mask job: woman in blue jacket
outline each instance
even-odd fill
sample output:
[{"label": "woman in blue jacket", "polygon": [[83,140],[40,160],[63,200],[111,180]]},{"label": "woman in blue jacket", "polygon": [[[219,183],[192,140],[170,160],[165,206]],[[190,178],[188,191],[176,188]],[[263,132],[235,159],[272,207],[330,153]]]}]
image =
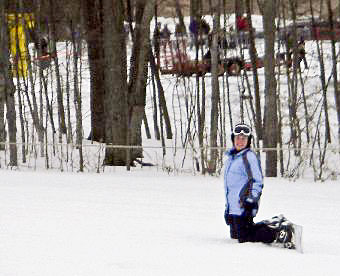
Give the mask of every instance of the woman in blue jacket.
[{"label": "woman in blue jacket", "polygon": [[228,158],[225,164],[224,179],[224,184],[226,201],[225,218],[226,222],[230,227],[230,232],[231,238],[236,239],[240,242],[258,242],[271,243],[276,240],[278,231],[277,229],[270,227],[264,222],[254,224],[253,219],[258,211],[259,203],[263,187],[263,178],[260,164],[255,153],[250,149],[252,136],[250,127],[245,124],[237,124],[234,128],[231,137],[233,144],[233,148],[226,153]]}]

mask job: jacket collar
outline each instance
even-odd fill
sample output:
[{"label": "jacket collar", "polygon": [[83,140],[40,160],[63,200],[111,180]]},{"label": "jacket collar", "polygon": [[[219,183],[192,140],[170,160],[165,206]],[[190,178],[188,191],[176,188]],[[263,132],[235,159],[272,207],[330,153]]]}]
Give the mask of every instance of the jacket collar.
[{"label": "jacket collar", "polygon": [[250,150],[250,148],[248,147],[238,152],[236,150],[234,146],[233,148],[232,148],[226,152],[226,155],[229,156],[239,156],[246,152]]}]

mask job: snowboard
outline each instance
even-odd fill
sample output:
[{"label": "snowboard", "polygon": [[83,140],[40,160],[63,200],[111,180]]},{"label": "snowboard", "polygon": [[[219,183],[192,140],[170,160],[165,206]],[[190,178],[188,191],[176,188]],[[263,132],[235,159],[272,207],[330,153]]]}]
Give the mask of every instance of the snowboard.
[{"label": "snowboard", "polygon": [[300,225],[292,223],[293,231],[293,236],[295,248],[299,253],[303,253],[302,241],[302,237],[303,227]]}]

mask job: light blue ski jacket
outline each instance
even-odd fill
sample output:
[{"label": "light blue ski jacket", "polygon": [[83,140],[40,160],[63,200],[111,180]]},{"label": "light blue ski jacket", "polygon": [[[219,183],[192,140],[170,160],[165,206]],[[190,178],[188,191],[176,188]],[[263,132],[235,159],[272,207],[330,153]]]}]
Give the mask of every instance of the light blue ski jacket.
[{"label": "light blue ski jacket", "polygon": [[225,153],[227,160],[225,161],[224,180],[224,184],[226,203],[226,208],[227,214],[232,215],[237,215],[241,216],[245,210],[240,205],[240,198],[242,195],[248,182],[248,176],[246,168],[243,159],[242,155],[246,154],[252,173],[253,177],[253,183],[252,188],[250,192],[251,197],[259,203],[263,187],[263,179],[261,167],[256,155],[253,151],[248,148],[236,153],[234,148]]}]

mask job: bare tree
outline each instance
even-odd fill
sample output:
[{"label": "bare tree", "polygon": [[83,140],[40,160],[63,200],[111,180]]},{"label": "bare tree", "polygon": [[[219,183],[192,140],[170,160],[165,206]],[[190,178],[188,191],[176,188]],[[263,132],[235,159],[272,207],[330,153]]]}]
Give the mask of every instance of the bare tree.
[{"label": "bare tree", "polygon": [[216,165],[218,154],[218,150],[216,149],[217,145],[217,135],[218,125],[219,111],[218,107],[220,98],[219,84],[218,77],[218,58],[219,60],[218,38],[220,31],[220,19],[219,8],[221,7],[221,3],[222,2],[218,1],[218,6],[214,9],[213,24],[213,31],[211,55],[211,62],[212,82],[211,105],[210,128],[210,147],[212,147],[210,155],[209,171],[213,174],[216,170]]},{"label": "bare tree", "polygon": [[[278,124],[277,111],[276,88],[275,70],[274,69],[275,65],[274,54],[275,28],[275,14],[276,0],[266,0],[264,3],[264,9],[263,20],[265,44],[265,55],[264,59],[265,75],[265,115],[265,125],[264,146],[267,148],[276,148],[277,144],[278,134],[277,136]],[[266,152],[266,176],[275,177],[277,176],[277,153],[275,150]]]},{"label": "bare tree", "polygon": [[76,117],[76,137],[77,145],[79,153],[79,169],[82,173],[84,168],[83,159],[83,155],[82,142],[83,138],[82,113],[82,105],[81,94],[79,85],[79,81],[78,70],[79,64],[78,64],[81,51],[81,40],[79,36],[77,38],[75,35],[76,31],[74,25],[71,21],[72,40],[73,48],[74,73],[74,102]]},{"label": "bare tree", "polygon": [[90,77],[90,90],[91,124],[91,133],[89,138],[94,141],[103,142],[105,137],[105,124],[104,103],[105,88],[104,85],[104,68],[102,64],[104,61],[103,36],[103,15],[102,0],[86,0],[84,7],[84,13],[86,32],[86,37],[88,50]]},{"label": "bare tree", "polygon": [[257,68],[257,53],[255,45],[254,32],[252,24],[251,13],[250,0],[247,0],[246,3],[247,16],[247,20],[249,25],[250,50],[250,55],[253,71],[252,69],[253,75],[254,88],[255,100],[255,110],[256,108],[255,116],[255,120],[256,132],[258,140],[262,139],[262,119],[261,104],[260,99],[259,82]]},{"label": "bare tree", "polygon": [[245,0],[237,0],[233,1],[235,2],[235,20],[238,17],[242,16],[245,10],[244,1]]},{"label": "bare tree", "polygon": [[[135,18],[136,26],[133,35],[133,43],[130,67],[128,89],[128,136],[127,140],[129,145],[141,146],[142,142],[141,131],[141,126],[145,111],[146,91],[148,68],[150,40],[150,22],[154,14],[155,0],[150,1],[142,0],[138,0],[136,3],[136,13]],[[143,157],[142,149],[138,148],[131,151],[131,161],[139,157]]]},{"label": "bare tree", "polygon": [[190,0],[190,23],[193,19],[198,20],[202,15],[202,11],[203,7],[202,4],[202,0]]},{"label": "bare tree", "polygon": [[15,94],[15,87],[13,83],[13,79],[9,57],[10,57],[9,52],[8,24],[8,23],[5,17],[5,1],[1,1],[0,4],[0,46],[1,50],[0,61],[0,75],[3,75],[5,83],[4,96],[5,101],[6,105],[6,117],[8,125],[8,130],[10,146],[10,166],[17,166],[17,156],[16,133],[16,114],[14,94]]},{"label": "bare tree", "polygon": [[[297,73],[298,67],[298,56],[297,39],[296,20],[297,4],[298,4],[296,0],[289,0],[289,5],[290,9],[289,9],[293,22],[293,29],[288,38],[286,44],[288,51],[291,51],[292,55],[292,76],[287,68],[289,100],[289,114],[291,133],[291,142],[294,148],[298,148],[298,141],[302,138],[298,136],[300,126],[297,113],[298,105],[298,71]],[[291,42],[292,45],[289,48],[288,44]],[[295,150],[295,154],[298,154],[298,151]]]},{"label": "bare tree", "polygon": [[4,115],[5,109],[4,110],[5,100],[5,79],[3,74],[0,70],[0,150],[4,150],[5,149],[6,135],[6,131],[4,119]]},{"label": "bare tree", "polygon": [[[319,62],[320,68],[320,78],[322,87],[323,99],[323,107],[325,119],[325,131],[326,143],[330,143],[331,141],[330,131],[330,127],[328,111],[327,89],[327,88],[325,72],[325,66],[323,53],[322,42],[322,40],[320,44],[317,38],[316,43]],[[312,18],[312,25],[315,26],[315,22],[314,11],[312,0],[310,0],[310,10]],[[320,7],[322,6],[322,2],[321,0]],[[321,7],[320,9],[320,14],[321,12]]]},{"label": "bare tree", "polygon": [[105,118],[105,141],[108,146],[106,147],[104,164],[107,165],[121,166],[126,164],[126,150],[119,148],[113,148],[109,145],[126,145],[127,139],[127,99],[126,50],[124,26],[124,9],[122,1],[118,0],[103,0],[103,16],[104,22],[103,29],[104,57],[105,55],[104,68],[105,102],[104,106]]},{"label": "bare tree", "polygon": [[[60,74],[59,63],[57,55],[53,56],[55,66],[57,87],[57,91],[58,113],[58,117],[60,136],[60,141],[61,139],[61,135],[67,133],[66,123],[65,120],[65,116],[63,100],[61,84],[61,78]],[[54,8],[54,1],[50,0],[49,3],[50,8],[49,12],[49,17],[51,21],[51,33],[50,31],[51,38],[50,36],[52,47],[52,52],[56,53],[57,51],[56,44],[57,40],[56,33],[56,24],[54,15],[53,10],[54,12],[53,6]]]},{"label": "bare tree", "polygon": [[338,87],[337,64],[336,46],[335,35],[335,30],[334,25],[333,12],[331,2],[330,0],[327,0],[328,18],[330,25],[331,33],[332,57],[333,69],[334,89],[334,94],[335,98],[336,108],[338,123],[338,144],[340,147],[340,91]]},{"label": "bare tree", "polygon": [[186,34],[186,27],[184,21],[183,14],[181,8],[180,1],[178,0],[174,0],[175,2],[175,7],[177,16],[179,20],[179,26],[181,30],[183,30],[182,34]]}]

